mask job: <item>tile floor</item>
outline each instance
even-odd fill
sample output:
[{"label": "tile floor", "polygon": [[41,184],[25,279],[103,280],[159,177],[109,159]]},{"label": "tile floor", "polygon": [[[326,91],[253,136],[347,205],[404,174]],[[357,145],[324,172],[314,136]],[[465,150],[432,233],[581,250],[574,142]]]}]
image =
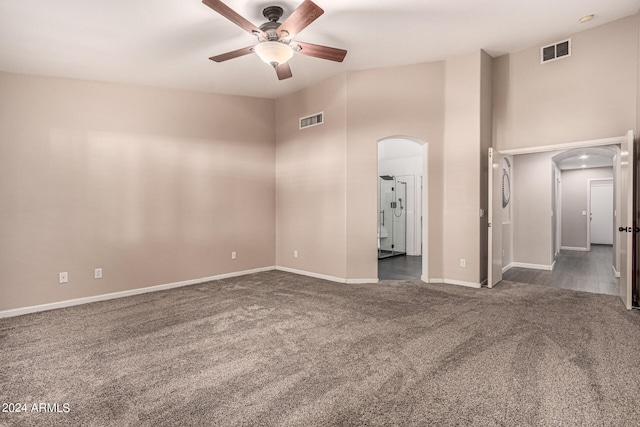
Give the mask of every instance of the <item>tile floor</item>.
[{"label": "tile floor", "polygon": [[553,271],[547,271],[514,267],[503,274],[503,280],[542,285],[601,294],[619,295],[619,279],[614,276],[613,267],[613,247],[609,245],[591,245],[591,251],[586,252],[561,250],[556,259],[556,264]]}]

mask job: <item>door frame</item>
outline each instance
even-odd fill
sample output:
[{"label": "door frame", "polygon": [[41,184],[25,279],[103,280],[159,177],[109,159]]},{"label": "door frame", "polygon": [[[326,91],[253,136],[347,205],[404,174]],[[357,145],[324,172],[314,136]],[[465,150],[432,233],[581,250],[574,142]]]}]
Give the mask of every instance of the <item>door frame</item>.
[{"label": "door frame", "polygon": [[[591,207],[591,194],[594,183],[610,183],[612,188],[613,197],[612,206],[611,205],[612,211],[615,210],[615,194],[614,190],[613,177],[611,178],[597,178],[589,179],[587,185],[587,219],[588,223],[587,228],[587,251],[591,251],[591,214],[592,216]],[[615,229],[615,224],[616,220],[614,216],[613,220]],[[611,230],[612,234],[615,231]]]},{"label": "door frame", "polygon": [[[492,288],[502,280],[503,257],[501,255],[503,251],[502,244],[502,210],[500,209],[502,197],[502,192],[495,191],[502,186],[501,179],[502,161],[504,156],[493,147],[489,147],[488,152],[488,209],[487,216],[488,220],[487,225],[488,232],[487,241],[488,250],[487,255],[487,287]],[[499,197],[496,193],[500,193]]]},{"label": "door frame", "polygon": [[[533,147],[500,150],[501,155],[510,155],[529,154],[553,151],[563,151],[578,148],[585,148],[612,145],[618,145],[624,148],[625,144],[629,144],[629,139],[633,145],[633,131],[631,130],[622,135],[614,137],[590,140],[562,143],[554,145],[548,145]],[[631,265],[627,269],[626,274],[621,274],[621,282],[624,276],[629,276],[633,277],[634,271]],[[632,296],[626,300],[620,296],[625,304],[626,308],[630,309]],[[617,228],[619,227],[620,212],[618,212],[614,220]],[[631,252],[636,251],[632,244],[627,245],[631,250]],[[490,252],[494,249],[489,244],[488,251]],[[626,284],[635,290],[631,283]],[[623,286],[622,282],[620,288],[622,293]],[[635,161],[635,157],[631,161]],[[489,203],[493,202],[489,199]],[[553,252],[553,248],[550,250]]]},{"label": "door frame", "polygon": [[554,261],[560,252],[562,240],[562,211],[563,205],[562,200],[563,192],[561,172],[556,163],[552,161],[555,174],[555,180],[554,184],[555,194],[555,218],[556,232],[554,245],[552,258]]},{"label": "door frame", "polygon": [[[391,135],[378,139],[375,145],[376,153],[376,178],[380,175],[379,167],[380,161],[378,149],[381,142],[388,140],[402,139],[414,142],[421,146],[422,167],[421,198],[421,242],[422,270],[420,280],[429,283],[429,189],[429,143],[417,138],[406,135]],[[376,260],[376,278],[379,278],[378,265]],[[376,195],[376,200],[380,196]]]}]

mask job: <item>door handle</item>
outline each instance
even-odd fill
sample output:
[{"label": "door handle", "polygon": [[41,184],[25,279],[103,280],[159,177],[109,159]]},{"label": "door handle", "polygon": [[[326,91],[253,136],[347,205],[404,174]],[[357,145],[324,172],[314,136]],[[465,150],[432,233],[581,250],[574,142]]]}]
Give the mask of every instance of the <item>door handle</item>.
[{"label": "door handle", "polygon": [[640,227],[634,227],[636,228],[628,227],[619,227],[619,231],[622,232],[633,232],[637,233],[640,232]]},{"label": "door handle", "polygon": [[632,231],[630,229],[630,226],[629,228],[625,227],[619,227],[619,231],[622,232],[628,232]]}]

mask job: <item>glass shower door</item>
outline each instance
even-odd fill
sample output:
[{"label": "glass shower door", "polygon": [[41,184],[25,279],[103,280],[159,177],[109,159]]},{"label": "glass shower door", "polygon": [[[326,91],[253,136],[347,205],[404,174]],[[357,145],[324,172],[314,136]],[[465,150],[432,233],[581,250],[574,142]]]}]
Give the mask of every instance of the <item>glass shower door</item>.
[{"label": "glass shower door", "polygon": [[393,177],[387,175],[379,177],[378,183],[378,259],[406,253],[406,216],[404,206],[406,203],[406,183],[398,181]]}]

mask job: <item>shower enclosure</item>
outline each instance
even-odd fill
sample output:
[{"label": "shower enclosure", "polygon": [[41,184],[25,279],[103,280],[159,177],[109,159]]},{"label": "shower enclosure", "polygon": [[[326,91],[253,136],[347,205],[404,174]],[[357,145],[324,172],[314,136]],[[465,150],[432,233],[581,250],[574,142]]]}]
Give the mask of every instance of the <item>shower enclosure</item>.
[{"label": "shower enclosure", "polygon": [[406,254],[406,234],[407,230],[406,223],[407,219],[405,209],[407,198],[406,199],[407,187],[406,182],[398,181],[395,176],[381,175],[378,181],[378,259],[388,258],[389,257]]}]

